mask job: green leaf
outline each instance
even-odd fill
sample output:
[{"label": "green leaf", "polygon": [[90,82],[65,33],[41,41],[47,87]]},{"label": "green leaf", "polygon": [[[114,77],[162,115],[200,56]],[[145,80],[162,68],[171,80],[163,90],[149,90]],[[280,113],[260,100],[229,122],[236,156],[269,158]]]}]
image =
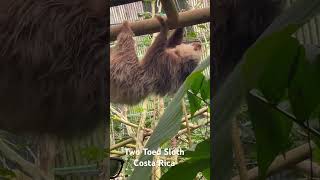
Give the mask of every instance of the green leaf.
[{"label": "green leaf", "polygon": [[190,92],[187,92],[187,96],[189,101],[190,107],[191,118],[192,116],[193,118],[194,113],[201,108],[201,101],[200,99],[196,97],[196,95]]},{"label": "green leaf", "polygon": [[14,172],[14,171],[11,170],[3,167],[0,167],[0,177],[3,178],[7,179],[11,179],[17,176],[16,175]]},{"label": "green leaf", "polygon": [[261,178],[265,178],[266,173],[268,168],[272,162],[279,153],[283,153],[287,149],[289,140],[289,136],[292,126],[292,122],[286,116],[274,109],[270,107],[270,104],[267,104],[256,97],[248,94],[247,98],[249,113],[252,123],[256,139],[257,151],[257,155],[259,170],[259,174]]},{"label": "green leaf", "polygon": [[[200,90],[201,97],[204,101],[210,98],[210,78],[208,81],[205,77],[202,72],[203,71],[197,71],[191,74],[190,75],[186,80],[186,86],[189,90],[190,88],[194,94],[198,94]],[[197,101],[201,102],[198,100],[197,100]],[[199,99],[198,97],[197,99]]]},{"label": "green leaf", "polygon": [[244,55],[245,59],[245,63],[243,65],[244,75],[247,85],[248,90],[259,87],[268,100],[278,101],[283,94],[285,89],[287,86],[286,81],[287,83],[290,67],[290,66],[297,55],[299,43],[295,38],[291,37],[291,34],[296,31],[297,26],[291,25],[278,32],[275,32],[270,35],[263,38],[255,43],[255,45],[249,48]]},{"label": "green leaf", "polygon": [[200,91],[201,96],[203,100],[211,99],[210,98],[210,79],[207,80],[205,79],[202,84]]},{"label": "green leaf", "polygon": [[207,169],[210,164],[210,159],[200,159],[202,160],[198,160],[192,161],[193,160],[188,160],[173,167],[168,170],[160,179],[161,180],[176,180],[178,176],[180,178],[178,179],[189,180],[194,180],[194,179],[198,173],[206,169]]},{"label": "green leaf", "polygon": [[185,151],[185,153],[183,157],[195,159],[210,159],[210,148],[211,142],[210,144],[210,139],[208,139],[203,141],[198,144],[197,145],[194,151]]},{"label": "green leaf", "polygon": [[203,172],[202,170],[202,175],[208,180],[210,180],[210,168],[207,169],[206,168]]},{"label": "green leaf", "polygon": [[188,179],[193,180],[196,175],[200,172],[202,172],[208,169],[210,169],[210,138],[199,143],[196,147],[195,151],[186,151],[184,157],[188,157],[189,159],[169,169],[161,178],[161,180],[175,180],[177,176],[180,179],[190,180]]},{"label": "green leaf", "polygon": [[187,89],[191,89],[194,94],[197,94],[199,91],[205,78],[201,71],[196,71],[198,72],[195,72],[189,75],[187,79],[186,78],[186,83]]},{"label": "green leaf", "polygon": [[319,57],[313,64],[305,58],[305,52],[303,47],[301,45],[300,51],[300,55],[297,64],[297,70],[290,83],[289,92],[289,97],[293,112],[297,119],[297,120],[302,121],[309,119],[310,115],[315,111],[320,102],[320,61]]},{"label": "green leaf", "polygon": [[197,37],[197,36],[196,32],[192,31],[191,31],[187,33],[187,39],[192,39]]},{"label": "green leaf", "polygon": [[[276,47],[277,49],[273,49],[273,52],[264,52],[267,53],[275,53],[269,58],[271,58],[266,65],[259,81],[258,86],[266,98],[273,104],[277,104],[285,94],[287,89],[289,85],[288,83],[292,65],[295,61],[299,53],[299,48],[300,46],[298,40],[289,36],[286,40],[283,41],[282,47]],[[269,44],[271,47],[275,45]],[[276,43],[278,42],[273,42]]]}]

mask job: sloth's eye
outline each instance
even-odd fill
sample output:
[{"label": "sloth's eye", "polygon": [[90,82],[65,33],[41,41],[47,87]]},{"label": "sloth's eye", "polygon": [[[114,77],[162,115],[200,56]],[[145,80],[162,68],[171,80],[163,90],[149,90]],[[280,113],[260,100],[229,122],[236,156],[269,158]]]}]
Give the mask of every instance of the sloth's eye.
[{"label": "sloth's eye", "polygon": [[200,44],[202,43],[196,42],[195,42],[191,45],[193,46],[195,51],[201,50],[202,45]]}]

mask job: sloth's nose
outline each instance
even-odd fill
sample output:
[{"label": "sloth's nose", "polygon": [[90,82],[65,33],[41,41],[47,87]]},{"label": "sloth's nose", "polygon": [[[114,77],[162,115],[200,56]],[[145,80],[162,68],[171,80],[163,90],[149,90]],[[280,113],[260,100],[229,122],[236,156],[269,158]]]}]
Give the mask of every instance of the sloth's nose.
[{"label": "sloth's nose", "polygon": [[195,51],[201,50],[201,48],[202,46],[200,42],[195,42],[191,45],[193,45]]}]

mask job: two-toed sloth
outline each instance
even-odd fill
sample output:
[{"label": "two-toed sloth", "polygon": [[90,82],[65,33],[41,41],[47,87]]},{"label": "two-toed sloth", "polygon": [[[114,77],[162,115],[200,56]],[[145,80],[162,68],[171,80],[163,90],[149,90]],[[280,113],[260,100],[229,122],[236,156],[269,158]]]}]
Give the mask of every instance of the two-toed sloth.
[{"label": "two-toed sloth", "polygon": [[141,61],[138,60],[135,49],[135,42],[133,38],[134,33],[132,31],[127,21],[123,23],[121,30],[117,37],[117,43],[111,50],[110,75],[110,94],[111,102],[115,103],[132,105],[138,103],[149,95],[152,94],[163,96],[167,94],[176,92],[188,75],[194,70],[201,58],[201,44],[197,42],[190,44],[186,44],[182,43],[183,33],[183,28],[176,29],[169,39],[167,38],[168,32],[168,26],[165,20],[161,17],[157,15],[157,19],[161,25],[159,34],[149,48]]}]

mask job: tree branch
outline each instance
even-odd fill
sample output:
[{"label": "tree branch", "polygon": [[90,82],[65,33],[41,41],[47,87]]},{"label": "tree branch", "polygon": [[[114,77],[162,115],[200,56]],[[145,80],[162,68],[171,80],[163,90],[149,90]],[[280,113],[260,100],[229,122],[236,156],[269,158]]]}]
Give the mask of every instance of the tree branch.
[{"label": "tree branch", "polygon": [[[200,9],[196,9],[183,12],[179,13],[179,19],[178,23],[173,25],[169,26],[170,29],[174,29],[180,27],[192,26],[192,25],[204,23],[210,21],[210,8],[204,8]],[[130,26],[135,35],[137,36],[159,32],[160,26],[160,25],[156,19],[157,18],[150,18],[152,19],[148,19],[134,22],[130,23]],[[110,27],[110,41],[114,41],[120,31],[122,24],[118,24],[120,25],[114,25]]]},{"label": "tree branch", "polygon": [[[309,144],[307,143],[303,145],[302,145],[291,150],[286,153],[286,157],[284,159],[283,155],[278,155],[269,168],[267,172],[267,176],[268,176],[288,167],[303,161],[309,157],[310,153]],[[250,180],[256,180],[258,177],[258,167],[256,167],[248,171],[249,179]],[[232,180],[240,180],[240,177],[238,176],[234,177],[233,176]],[[315,147],[313,143],[312,146],[313,149]]]}]

